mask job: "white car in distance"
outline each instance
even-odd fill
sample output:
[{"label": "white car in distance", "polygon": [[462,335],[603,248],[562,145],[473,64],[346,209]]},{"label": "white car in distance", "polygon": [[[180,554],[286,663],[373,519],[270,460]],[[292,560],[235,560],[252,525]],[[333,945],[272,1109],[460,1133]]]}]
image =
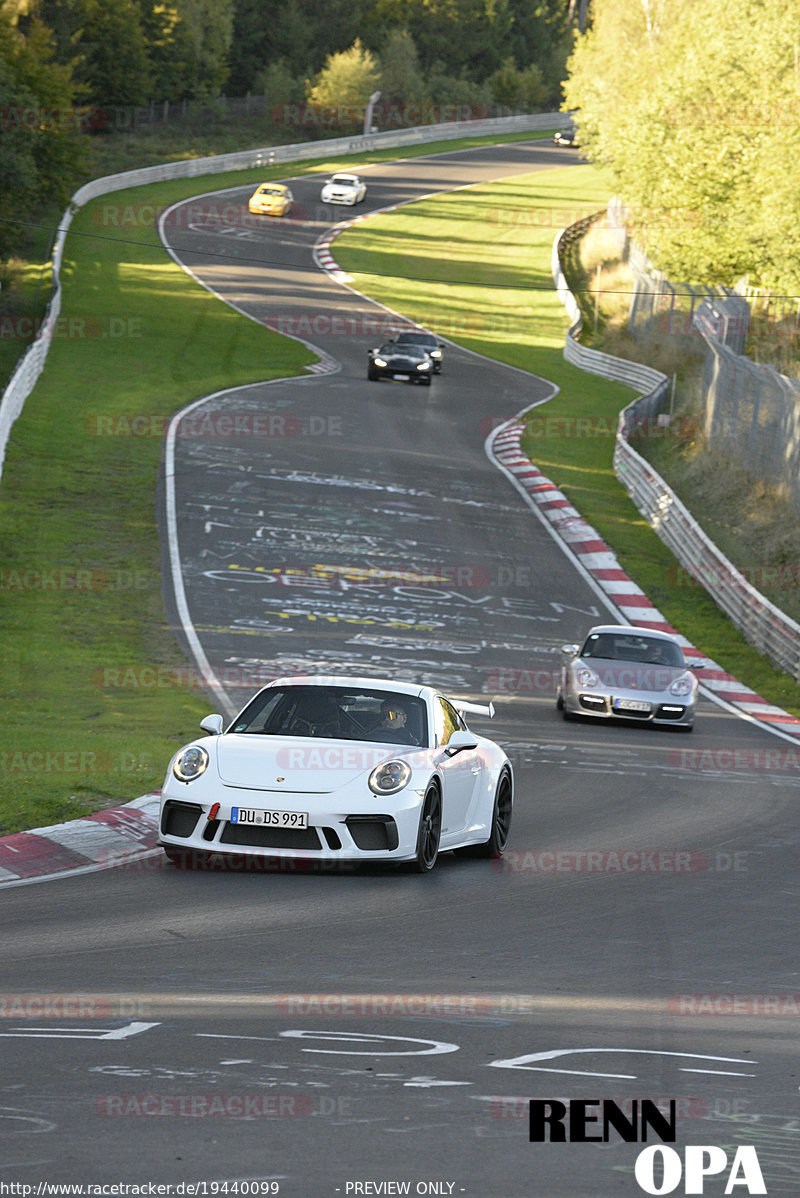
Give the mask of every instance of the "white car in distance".
[{"label": "white car in distance", "polygon": [[357,175],[346,173],[336,173],[329,178],[323,186],[321,193],[321,202],[326,203],[342,204],[351,206],[363,201],[366,194],[366,185]]}]

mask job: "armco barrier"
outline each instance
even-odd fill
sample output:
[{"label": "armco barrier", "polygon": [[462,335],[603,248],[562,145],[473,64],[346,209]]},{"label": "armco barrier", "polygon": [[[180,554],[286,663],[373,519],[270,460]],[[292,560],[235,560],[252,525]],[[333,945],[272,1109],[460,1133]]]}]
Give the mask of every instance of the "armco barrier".
[{"label": "armco barrier", "polygon": [[680,500],[652,466],[630,446],[628,438],[636,429],[655,421],[665,401],[669,386],[667,377],[654,369],[581,346],[577,340],[581,326],[581,316],[562,269],[561,246],[570,229],[557,234],[553,245],[552,268],[556,289],[573,323],[565,337],[564,358],[582,369],[625,384],[644,393],[621,411],[618,422],[613,462],[616,474],[642,515],[689,573],[701,584],[742,633],[746,640],[778,667],[800,682],[800,626],[756,590],[706,535]]},{"label": "armco barrier", "polygon": [[39,336],[19,362],[0,400],[0,477],[11,429],[42,371],[61,306],[60,269],[66,235],[74,213],[91,200],[119,190],[159,182],[269,166],[319,157],[322,152],[328,157],[377,149],[408,146],[438,140],[452,140],[471,135],[482,136],[512,132],[540,131],[552,127],[563,119],[558,113],[537,114],[423,126],[373,134],[299,143],[163,164],[94,179],[77,190],[59,224],[53,247],[53,292]]}]

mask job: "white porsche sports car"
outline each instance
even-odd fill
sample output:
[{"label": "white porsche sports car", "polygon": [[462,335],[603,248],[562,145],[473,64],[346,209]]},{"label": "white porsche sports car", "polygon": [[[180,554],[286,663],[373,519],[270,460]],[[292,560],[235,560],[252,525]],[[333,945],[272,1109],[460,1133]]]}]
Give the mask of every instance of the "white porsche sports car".
[{"label": "white porsche sports car", "polygon": [[366,185],[357,175],[344,173],[336,173],[327,180],[321,189],[321,202],[326,203],[335,203],[349,205],[354,205],[363,201],[366,194]]},{"label": "white porsche sports car", "polygon": [[506,846],[512,814],[514,781],[511,764],[500,746],[468,729],[463,713],[492,716],[495,709],[445,697],[432,687],[363,678],[305,676],[275,680],[258,692],[225,731],[221,715],[206,716],[200,727],[208,734],[181,748],[171,760],[162,792],[159,841],[169,858],[179,863],[206,854],[351,862],[378,861],[409,862],[422,873],[433,869],[439,852],[472,846],[479,855],[497,856]]}]

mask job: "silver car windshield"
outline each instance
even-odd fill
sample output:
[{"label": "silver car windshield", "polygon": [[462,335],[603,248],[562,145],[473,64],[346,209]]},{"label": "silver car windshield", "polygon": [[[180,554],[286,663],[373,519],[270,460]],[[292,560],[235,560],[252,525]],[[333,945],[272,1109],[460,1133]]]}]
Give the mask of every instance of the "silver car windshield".
[{"label": "silver car windshield", "polygon": [[680,647],[673,642],[643,635],[624,633],[605,632],[590,634],[583,646],[580,654],[581,658],[599,658],[605,660],[655,664],[678,668],[685,668],[685,661]]}]

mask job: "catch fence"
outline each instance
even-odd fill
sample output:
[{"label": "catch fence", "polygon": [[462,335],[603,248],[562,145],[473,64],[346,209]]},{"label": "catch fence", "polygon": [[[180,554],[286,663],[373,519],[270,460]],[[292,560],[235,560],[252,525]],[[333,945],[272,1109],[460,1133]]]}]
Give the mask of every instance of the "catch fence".
[{"label": "catch fence", "polygon": [[[800,626],[761,594],[718,549],[669,486],[628,441],[638,428],[655,423],[666,405],[670,381],[659,372],[580,345],[577,340],[582,325],[579,310],[565,277],[561,260],[566,236],[576,236],[568,230],[558,233],[553,246],[552,264],[555,286],[572,322],[565,339],[564,358],[581,368],[613,380],[623,382],[644,393],[621,410],[616,436],[613,464],[617,476],[637,508],[687,571],[702,585],[753,646],[800,683]],[[720,314],[718,302],[698,310],[697,322],[715,360],[738,363],[747,362],[717,339],[728,332],[727,318],[733,319],[736,311]]]}]

